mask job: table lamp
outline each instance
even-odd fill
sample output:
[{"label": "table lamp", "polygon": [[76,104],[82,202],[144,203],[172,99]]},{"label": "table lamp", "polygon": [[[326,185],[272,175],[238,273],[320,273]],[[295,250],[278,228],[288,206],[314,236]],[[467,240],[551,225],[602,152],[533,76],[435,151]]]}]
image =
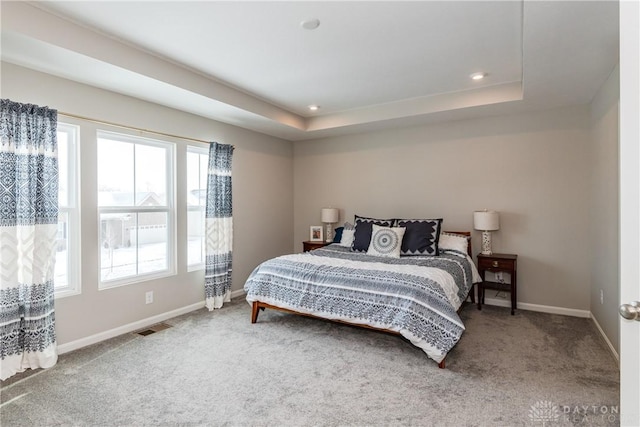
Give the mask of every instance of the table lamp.
[{"label": "table lamp", "polygon": [[332,228],[332,224],[337,223],[339,219],[339,210],[335,208],[323,208],[321,212],[321,218],[322,222],[326,224],[326,242],[333,242]]},{"label": "table lamp", "polygon": [[491,244],[491,231],[499,230],[499,216],[498,212],[494,211],[483,210],[483,211],[474,211],[474,229],[482,231],[482,255],[492,255]]}]

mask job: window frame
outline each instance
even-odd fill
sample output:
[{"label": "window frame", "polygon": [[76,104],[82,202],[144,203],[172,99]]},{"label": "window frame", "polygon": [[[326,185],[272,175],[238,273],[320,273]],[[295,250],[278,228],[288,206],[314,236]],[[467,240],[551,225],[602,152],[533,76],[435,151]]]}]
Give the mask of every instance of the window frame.
[{"label": "window frame", "polygon": [[[202,222],[203,232],[203,239],[201,247],[201,257],[202,261],[195,263],[190,263],[189,258],[189,232],[188,234],[189,226],[189,212],[196,211],[206,211],[206,205],[201,207],[191,206],[186,202],[187,228],[186,236],[187,240],[187,256],[186,263],[188,272],[203,270],[205,269],[205,259],[206,255],[205,251],[204,242],[206,238],[205,234],[206,226],[206,219]],[[204,156],[208,159],[209,152],[208,147],[201,145],[196,145],[188,144],[186,150],[187,156],[190,154],[196,154],[200,156]],[[187,180],[185,176],[185,186],[188,194],[189,189]],[[204,190],[206,191],[206,181]],[[200,162],[198,162],[199,166]]]},{"label": "window frame", "polygon": [[[176,143],[156,138],[149,138],[131,135],[123,132],[116,132],[105,130],[98,130],[96,134],[96,154],[101,139],[105,139],[132,144],[166,149],[165,171],[166,183],[166,204],[162,206],[100,206],[99,202],[96,203],[97,213],[98,289],[103,290],[176,275],[176,203],[175,199],[176,159]],[[140,260],[136,258],[136,274],[103,281],[102,272],[102,229],[101,218],[102,214],[112,214],[114,213],[130,213],[134,214],[157,213],[167,213],[167,239],[166,268],[161,270],[148,273],[139,273]],[[96,176],[96,195],[99,195],[99,176]],[[133,171],[134,175],[134,192],[135,190],[135,171],[136,166],[134,157]]]},{"label": "window frame", "polygon": [[67,284],[63,286],[56,286],[54,281],[54,298],[61,298],[81,294],[81,267],[82,263],[81,248],[81,220],[80,187],[80,126],[58,121],[56,131],[67,133],[67,204],[62,206],[58,200],[59,216],[64,213],[67,217],[67,235],[66,239],[67,255]]}]

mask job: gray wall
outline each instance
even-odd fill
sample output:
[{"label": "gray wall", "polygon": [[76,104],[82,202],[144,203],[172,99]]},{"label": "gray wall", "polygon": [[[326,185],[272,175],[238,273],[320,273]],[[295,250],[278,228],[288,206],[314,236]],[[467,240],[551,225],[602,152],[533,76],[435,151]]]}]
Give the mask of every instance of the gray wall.
[{"label": "gray wall", "polygon": [[[300,251],[302,241],[307,239],[310,225],[320,224],[320,209],[326,205],[341,209],[341,221],[352,220],[354,214],[378,217],[443,217],[445,230],[472,230],[472,211],[487,208],[500,211],[500,230],[493,233],[493,251],[518,254],[518,298],[520,302],[588,311],[590,307],[590,235],[589,231],[590,127],[589,106],[405,128],[301,142],[294,144],[294,246]],[[481,232],[473,232],[474,256],[479,250]]]},{"label": "gray wall", "polygon": [[[248,274],[260,261],[302,248],[301,242],[308,239],[309,225],[320,225],[320,208],[331,206],[340,208],[341,221],[352,220],[354,214],[388,217],[443,217],[448,230],[472,230],[472,211],[485,208],[500,210],[501,229],[494,233],[494,251],[519,254],[519,302],[591,311],[617,351],[618,249],[617,242],[618,192],[617,134],[619,80],[616,69],[590,106],[421,126],[293,143],[4,63],[2,67],[2,96],[18,101],[49,105],[62,111],[122,124],[205,140],[215,140],[237,146],[234,159],[234,290],[240,290]],[[99,291],[97,287],[97,216],[95,206],[95,157],[94,124],[75,121],[82,126],[82,159],[83,259],[82,294],[57,300],[58,341],[63,344],[202,301],[203,271],[189,273],[180,264],[175,277]],[[144,292],[154,290],[155,304],[144,305]],[[474,254],[479,251],[479,232],[473,232]],[[178,162],[183,161],[184,141],[178,141]],[[178,229],[186,229],[185,218],[178,217]],[[600,288],[604,293],[604,305],[599,303]]]},{"label": "gray wall", "polygon": [[[620,88],[619,70],[617,66],[606,82],[600,89],[591,105],[592,135],[592,148],[590,193],[590,239],[591,257],[590,261],[591,275],[591,312],[617,352],[619,352],[619,320],[617,309],[619,302],[619,240],[618,236],[619,230],[619,165],[618,156],[619,96]],[[599,302],[601,289],[603,293],[603,303]]]},{"label": "gray wall", "polygon": [[[246,278],[257,264],[266,259],[292,251],[293,174],[292,143],[129,97],[76,83],[9,64],[2,63],[2,97],[19,102],[47,105],[60,111],[111,122],[208,141],[212,140],[235,145],[233,172],[234,234],[234,251],[233,290],[242,289]],[[106,127],[89,122],[73,120],[60,116],[58,120],[81,125],[81,143],[82,277],[82,294],[56,299],[56,312],[58,343],[63,344],[120,327],[144,319],[204,301],[203,281],[204,271],[188,272],[184,261],[186,254],[186,216],[178,208],[177,229],[185,232],[178,232],[178,272],[175,276],[98,291],[97,198],[95,129]],[[174,140],[177,144],[177,163],[185,162],[185,140]],[[178,206],[185,197],[179,190],[185,187],[184,178],[179,175],[176,183]],[[144,292],[154,290],[154,304],[145,305]]]}]

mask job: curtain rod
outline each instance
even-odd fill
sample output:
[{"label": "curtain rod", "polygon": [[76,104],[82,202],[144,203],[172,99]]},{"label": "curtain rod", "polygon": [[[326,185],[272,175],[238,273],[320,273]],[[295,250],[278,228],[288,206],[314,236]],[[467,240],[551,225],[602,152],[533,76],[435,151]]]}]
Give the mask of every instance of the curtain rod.
[{"label": "curtain rod", "polygon": [[123,125],[107,121],[94,119],[74,114],[62,112],[58,111],[58,115],[82,120],[98,124],[108,125],[125,129],[131,130],[174,138],[208,144],[211,142],[193,138],[187,137],[156,131],[131,126]]}]

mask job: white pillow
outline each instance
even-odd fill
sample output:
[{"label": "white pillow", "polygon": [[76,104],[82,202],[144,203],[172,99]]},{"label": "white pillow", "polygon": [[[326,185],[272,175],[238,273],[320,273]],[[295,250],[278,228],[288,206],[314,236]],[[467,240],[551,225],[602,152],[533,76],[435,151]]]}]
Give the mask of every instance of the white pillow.
[{"label": "white pillow", "polygon": [[440,250],[453,250],[461,252],[467,255],[468,240],[466,236],[443,232],[441,232],[438,244]]},{"label": "white pillow", "polygon": [[373,224],[372,227],[372,234],[370,243],[367,252],[368,255],[384,257],[399,258],[403,238],[406,228],[402,227],[386,227]]},{"label": "white pillow", "polygon": [[341,240],[339,244],[341,246],[347,247],[351,247],[353,243],[355,231],[354,229],[345,229],[347,228],[343,229]]}]

